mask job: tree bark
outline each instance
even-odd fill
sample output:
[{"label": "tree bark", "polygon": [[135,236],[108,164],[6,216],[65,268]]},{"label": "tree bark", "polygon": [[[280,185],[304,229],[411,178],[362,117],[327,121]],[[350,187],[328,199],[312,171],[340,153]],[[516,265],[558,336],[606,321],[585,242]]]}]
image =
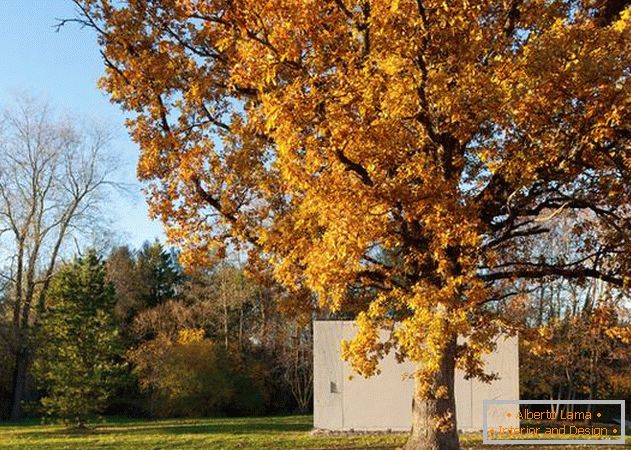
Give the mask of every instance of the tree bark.
[{"label": "tree bark", "polygon": [[[456,411],[454,393],[455,359],[456,349],[456,336],[450,338],[444,350],[439,370],[435,373],[430,381],[429,390],[421,388],[421,384],[427,380],[416,380],[415,393],[412,406],[413,414],[411,435],[403,448],[405,450],[459,450],[459,442],[456,423]],[[442,396],[438,395],[440,391],[447,392]]]},{"label": "tree bark", "polygon": [[10,414],[10,420],[19,420],[22,416],[22,402],[26,386],[26,382],[29,360],[28,350],[24,347],[17,352],[15,365],[13,373],[13,379],[12,394]]}]

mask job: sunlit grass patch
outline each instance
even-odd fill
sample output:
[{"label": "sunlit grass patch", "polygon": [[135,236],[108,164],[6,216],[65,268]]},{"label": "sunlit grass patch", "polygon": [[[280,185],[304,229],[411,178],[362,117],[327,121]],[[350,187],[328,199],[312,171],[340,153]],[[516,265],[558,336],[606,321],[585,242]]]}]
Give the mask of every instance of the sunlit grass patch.
[{"label": "sunlit grass patch", "polygon": [[[406,435],[401,433],[342,435],[314,435],[310,433],[312,429],[312,415],[296,416],[235,418],[172,419],[158,420],[136,420],[125,418],[110,417],[86,431],[76,432],[59,425],[44,424],[36,420],[0,424],[0,449],[27,449],[31,450],[66,449],[155,449],[193,449],[226,450],[258,449],[263,450],[322,450],[333,449],[356,450],[393,450],[405,443]],[[514,450],[529,448],[541,450],[550,449],[558,450],[578,448],[574,446],[483,446],[481,433],[465,433],[460,436],[462,450],[487,448],[493,450],[509,449]],[[621,449],[621,446],[598,446],[598,450]],[[631,440],[628,439],[626,448],[631,446]]]}]

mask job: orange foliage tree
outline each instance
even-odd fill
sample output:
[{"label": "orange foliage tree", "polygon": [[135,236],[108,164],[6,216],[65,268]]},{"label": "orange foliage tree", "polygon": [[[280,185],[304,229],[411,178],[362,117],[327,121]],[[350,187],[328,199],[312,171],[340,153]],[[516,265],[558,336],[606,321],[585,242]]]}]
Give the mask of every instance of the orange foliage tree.
[{"label": "orange foliage tree", "polygon": [[[341,310],[350,300],[358,308],[358,336],[344,347],[344,356],[364,375],[374,374],[385,351],[417,362],[412,434],[407,447],[422,449],[458,449],[453,390],[455,365],[463,366],[472,375],[484,376],[479,356],[493,348],[493,337],[512,325],[488,306],[512,295],[516,281],[546,277],[599,278],[623,289],[628,286],[629,222],[631,12],[624,1],[588,0],[491,0],[486,2],[419,0],[205,0],[76,0],[80,15],[73,20],[96,29],[106,69],[100,85],[129,114],[128,127],[142,151],[137,175],[147,182],[151,212],[163,220],[170,240],[181,246],[184,265],[204,266],[231,246],[246,245],[254,262],[269,264],[278,280],[293,289],[308,288],[324,309]],[[554,217],[572,218],[573,254],[541,256],[533,244],[554,239]],[[386,341],[380,340],[378,330],[391,330]]]}]

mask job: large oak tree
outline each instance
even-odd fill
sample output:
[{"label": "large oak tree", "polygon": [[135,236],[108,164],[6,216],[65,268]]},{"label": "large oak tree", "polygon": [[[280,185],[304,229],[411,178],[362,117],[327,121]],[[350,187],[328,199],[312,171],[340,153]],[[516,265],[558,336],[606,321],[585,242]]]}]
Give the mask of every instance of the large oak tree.
[{"label": "large oak tree", "polygon": [[[277,278],[290,287],[311,289],[324,309],[341,310],[350,302],[357,309],[358,336],[345,346],[344,354],[362,374],[373,374],[380,356],[391,350],[418,363],[410,449],[457,449],[453,385],[456,364],[473,375],[484,376],[479,356],[493,347],[493,336],[513,328],[492,306],[514,294],[527,280],[554,277],[601,279],[623,290],[629,283],[629,223],[631,12],[624,1],[492,0],[486,2],[419,0],[380,1],[374,0],[127,0],[77,0],[80,22],[97,30],[107,71],[100,85],[131,115],[127,125],[142,151],[137,174],[149,183],[151,211],[166,223],[169,238],[181,246],[183,263],[202,266],[228,246],[246,242],[256,259],[272,264]],[[557,221],[571,219],[572,253],[547,255],[539,250],[556,237]],[[391,329],[387,342],[380,342],[378,329]],[[458,335],[468,339],[458,346]]]}]

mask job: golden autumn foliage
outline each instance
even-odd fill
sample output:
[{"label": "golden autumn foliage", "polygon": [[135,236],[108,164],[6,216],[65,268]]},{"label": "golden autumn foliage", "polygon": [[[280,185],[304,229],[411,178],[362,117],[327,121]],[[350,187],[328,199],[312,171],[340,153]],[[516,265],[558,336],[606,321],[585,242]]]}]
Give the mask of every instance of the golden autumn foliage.
[{"label": "golden autumn foliage", "polygon": [[269,394],[266,390],[264,384],[269,378],[268,370],[261,362],[254,359],[247,360],[237,351],[229,352],[222,345],[208,338],[202,328],[181,328],[173,336],[166,332],[159,332],[153,339],[147,340],[127,352],[127,358],[133,365],[140,389],[145,394],[147,405],[153,415],[166,417],[173,416],[187,416],[214,415],[229,412],[233,414],[247,415],[260,413]]},{"label": "golden autumn foliage", "polygon": [[[273,267],[275,277],[290,288],[311,290],[322,308],[341,311],[350,303],[359,308],[357,338],[345,345],[344,354],[361,374],[373,374],[383,353],[392,350],[419,363],[419,398],[437,398],[444,381],[436,381],[436,373],[454,368],[444,361],[455,358],[472,374],[483,376],[479,356],[493,348],[493,337],[513,325],[488,307],[511,295],[515,281],[549,277],[599,278],[624,289],[629,284],[629,226],[631,11],[623,2],[596,0],[387,1],[371,0],[168,0],[112,2],[108,0],[77,0],[82,22],[97,30],[107,69],[100,86],[131,115],[127,125],[142,151],[137,175],[147,182],[151,212],[166,224],[169,239],[181,247],[183,264],[204,266],[234,247],[250,249],[253,259]],[[572,219],[573,254],[541,257],[537,249],[554,239],[558,218]],[[467,344],[450,351],[457,335],[467,337]],[[387,343],[379,340],[378,329],[391,329]]]},{"label": "golden autumn foliage", "polygon": [[580,398],[606,398],[616,394],[623,398],[631,391],[630,375],[631,349],[629,345],[629,327],[619,327],[621,308],[608,304],[601,304],[577,314],[550,320],[550,322],[535,329],[539,338],[532,336],[521,340],[522,350],[520,365],[522,393],[528,397],[569,399]]}]

